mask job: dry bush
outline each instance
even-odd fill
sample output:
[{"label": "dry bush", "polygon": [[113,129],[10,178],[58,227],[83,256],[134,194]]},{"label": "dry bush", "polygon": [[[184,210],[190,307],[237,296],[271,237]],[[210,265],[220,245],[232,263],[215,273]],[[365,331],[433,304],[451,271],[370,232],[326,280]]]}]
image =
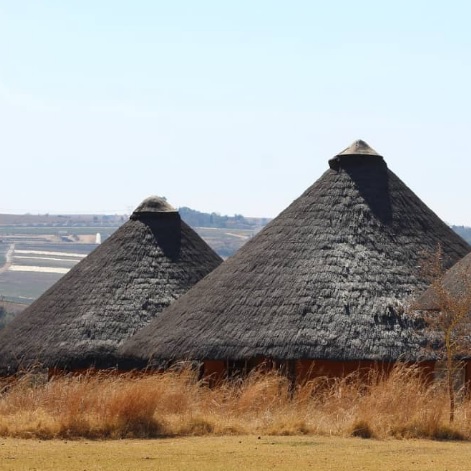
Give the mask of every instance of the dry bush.
[{"label": "dry bush", "polygon": [[390,437],[404,438],[423,437],[439,439],[469,439],[471,435],[471,401],[463,395],[456,411],[456,419],[452,426],[447,422],[447,399],[446,388],[439,384],[431,384],[421,373],[418,367],[398,365],[388,374],[358,372],[343,378],[316,378],[298,385],[293,390],[287,378],[278,372],[254,371],[243,379],[222,381],[212,388],[198,379],[197,373],[188,367],[160,374],[125,374],[95,372],[78,376],[54,377],[50,382],[37,375],[25,375],[0,385],[0,436],[49,438],[60,437],[116,438],[224,434],[266,434],[279,435],[312,434],[385,438]]},{"label": "dry bush", "polygon": [[442,421],[444,400],[446,405],[446,399],[443,395],[443,391],[435,385],[430,384],[428,380],[422,374],[418,367],[399,365],[393,368],[390,374],[381,374],[373,372],[368,381],[368,390],[358,403],[357,415],[356,419],[368,423],[373,436],[381,438],[389,436],[406,437],[410,434],[412,436],[423,436],[424,432],[416,433],[416,424],[421,424],[421,428],[425,430],[435,427]]},{"label": "dry bush", "polygon": [[9,386],[0,400],[0,433],[16,436],[27,436],[39,429],[41,437],[127,437],[154,436],[160,434],[160,425],[154,414],[158,397],[153,390],[150,377],[135,377],[131,375],[118,375],[111,373],[90,373],[78,376],[55,377],[39,386],[31,384],[30,375],[25,375]]}]

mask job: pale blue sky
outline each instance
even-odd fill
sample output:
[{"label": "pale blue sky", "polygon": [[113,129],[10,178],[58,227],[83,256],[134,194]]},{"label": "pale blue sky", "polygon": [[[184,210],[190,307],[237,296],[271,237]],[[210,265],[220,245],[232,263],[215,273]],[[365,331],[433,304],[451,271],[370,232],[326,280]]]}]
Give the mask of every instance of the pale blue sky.
[{"label": "pale blue sky", "polygon": [[471,8],[466,1],[282,1],[136,0],[130,1],[0,0],[0,150],[3,178],[0,188],[0,212],[21,213],[56,212],[127,212],[152,193],[166,196],[171,204],[227,214],[240,213],[249,216],[275,216],[328,169],[327,160],[359,137],[383,154],[390,168],[442,218],[450,223],[471,225],[470,201],[471,151],[468,138],[471,128]]}]

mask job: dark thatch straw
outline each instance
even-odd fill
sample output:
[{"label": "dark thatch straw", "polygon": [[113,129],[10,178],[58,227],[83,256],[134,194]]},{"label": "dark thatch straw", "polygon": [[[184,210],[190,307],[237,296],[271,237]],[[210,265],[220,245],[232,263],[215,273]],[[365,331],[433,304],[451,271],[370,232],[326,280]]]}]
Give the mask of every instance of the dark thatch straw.
[{"label": "dark thatch straw", "polygon": [[222,260],[180,217],[179,213],[160,197],[149,197],[137,208],[127,222],[24,311],[16,317],[0,336],[0,368],[3,373],[15,371],[20,366],[27,367],[36,360],[45,366],[74,369],[91,367],[107,367],[122,366],[115,354],[117,348],[123,341],[152,320],[167,306],[220,264]]},{"label": "dark thatch straw", "polygon": [[426,284],[418,274],[417,261],[422,251],[434,251],[439,242],[451,264],[466,255],[471,247],[443,222],[388,168],[382,157],[361,140],[329,160],[330,169],[275,219],[235,254],[163,312],[159,317],[126,342],[122,348],[123,354],[156,364],[179,359],[248,359],[258,356],[280,359],[393,360],[418,358],[422,338],[416,332],[414,323],[403,313],[405,302]]}]

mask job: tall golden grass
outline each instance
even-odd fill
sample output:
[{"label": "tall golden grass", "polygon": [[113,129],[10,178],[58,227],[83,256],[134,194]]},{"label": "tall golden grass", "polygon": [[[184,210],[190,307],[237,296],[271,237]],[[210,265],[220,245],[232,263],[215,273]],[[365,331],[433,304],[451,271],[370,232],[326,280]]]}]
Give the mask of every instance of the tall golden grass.
[{"label": "tall golden grass", "polygon": [[280,435],[309,434],[344,436],[455,439],[471,439],[471,400],[463,395],[457,407],[455,421],[451,427],[448,421],[448,404],[446,388],[439,384],[432,384],[423,377],[417,367],[397,365],[389,375],[372,372],[366,377],[360,373],[337,379],[319,378],[297,385],[293,390],[286,377],[276,372],[254,371],[243,379],[222,381],[211,388],[190,369],[182,369],[154,375],[142,374],[91,373],[78,376],[55,377],[48,381],[37,375],[27,374],[0,385],[0,436],[43,438],[106,438],[241,434]]}]

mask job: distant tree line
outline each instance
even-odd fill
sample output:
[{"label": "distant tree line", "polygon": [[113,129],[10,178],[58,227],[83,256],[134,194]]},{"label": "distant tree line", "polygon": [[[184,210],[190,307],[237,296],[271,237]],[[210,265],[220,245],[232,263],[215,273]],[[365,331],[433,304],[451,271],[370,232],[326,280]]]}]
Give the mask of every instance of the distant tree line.
[{"label": "distant tree line", "polygon": [[200,212],[187,207],[180,207],[179,212],[183,220],[189,225],[193,227],[205,227],[224,228],[247,229],[253,228],[256,224],[255,222],[247,220],[244,216],[237,214],[233,216],[221,215],[215,212],[209,213]]}]

